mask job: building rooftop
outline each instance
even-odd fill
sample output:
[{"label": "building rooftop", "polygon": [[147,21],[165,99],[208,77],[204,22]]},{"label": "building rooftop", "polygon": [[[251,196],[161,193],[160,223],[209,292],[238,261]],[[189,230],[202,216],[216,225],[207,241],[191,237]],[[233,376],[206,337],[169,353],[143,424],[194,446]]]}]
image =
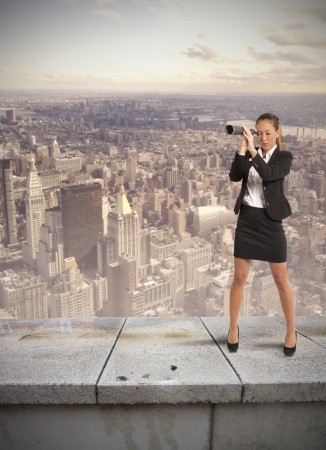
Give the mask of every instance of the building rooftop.
[{"label": "building rooftop", "polygon": [[[291,359],[282,355],[286,329],[283,317],[240,317],[240,343],[238,353],[228,353],[226,345],[229,319],[208,317],[183,317],[51,319],[18,320],[12,319],[0,319],[0,421],[3,413],[11,425],[5,433],[0,431],[0,448],[34,448],[10,446],[7,441],[9,430],[17,426],[20,431],[13,441],[26,432],[20,426],[21,415],[25,411],[27,424],[37,408],[42,408],[39,419],[40,424],[54,413],[56,421],[67,420],[79,404],[79,415],[86,407],[91,419],[94,410],[101,414],[107,411],[137,413],[132,420],[163,414],[166,420],[172,414],[176,422],[172,425],[178,445],[157,447],[149,445],[110,447],[100,446],[91,448],[161,448],[165,449],[272,448],[321,449],[326,429],[326,336],[325,317],[297,317],[298,340],[296,353]],[[201,444],[185,447],[194,431],[205,435]],[[265,447],[240,446],[240,442],[250,442],[253,427],[257,442],[264,443]],[[120,422],[115,425],[122,433],[127,433],[127,424],[121,414]],[[287,446],[272,447],[269,443],[280,436]],[[68,413],[61,419],[57,418],[55,405],[59,405]],[[30,427],[38,440],[41,427],[34,427],[32,421]],[[103,434],[106,444],[116,442],[112,436]],[[181,431],[174,428],[183,416],[185,421]],[[65,429],[62,436],[73,439]],[[278,424],[278,437],[272,430]],[[162,428],[158,439],[165,439]],[[42,416],[44,407],[50,416]],[[236,428],[232,429],[232,421],[236,420]],[[233,443],[226,443],[232,434]],[[80,437],[85,432],[78,428]],[[84,442],[79,448],[88,448]],[[249,417],[241,413],[249,411]],[[54,439],[59,439],[57,431]]]}]

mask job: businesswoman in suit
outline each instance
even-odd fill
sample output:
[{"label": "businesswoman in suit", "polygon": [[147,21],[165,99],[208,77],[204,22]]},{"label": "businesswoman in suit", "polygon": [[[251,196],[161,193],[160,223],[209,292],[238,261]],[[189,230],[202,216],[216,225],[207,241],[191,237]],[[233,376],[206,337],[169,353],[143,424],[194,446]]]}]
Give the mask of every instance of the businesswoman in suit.
[{"label": "businesswoman in suit", "polygon": [[253,133],[244,125],[242,139],[240,145],[231,166],[229,176],[231,181],[235,182],[242,181],[241,191],[235,205],[234,212],[239,215],[235,234],[234,251],[234,275],[230,293],[230,325],[227,343],[228,351],[237,352],[239,345],[239,333],[238,320],[242,298],[252,259],[265,261],[269,262],[270,269],[278,290],[283,311],[285,316],[287,329],[283,351],[286,356],[292,356],[296,350],[296,337],[293,293],[288,279],[286,266],[287,254],[287,244],[281,220],[291,215],[291,208],[285,196],[283,186],[284,177],[289,174],[292,163],[293,156],[291,152],[281,150],[282,130],[278,119],[274,114],[265,113],[256,120],[256,132],[260,144],[259,148],[255,148]]}]

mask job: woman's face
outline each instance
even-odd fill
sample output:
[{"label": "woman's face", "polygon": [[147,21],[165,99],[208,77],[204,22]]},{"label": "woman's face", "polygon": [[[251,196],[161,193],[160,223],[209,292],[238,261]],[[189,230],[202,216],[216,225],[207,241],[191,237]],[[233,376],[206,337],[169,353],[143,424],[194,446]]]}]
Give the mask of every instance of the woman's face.
[{"label": "woman's face", "polygon": [[279,133],[275,128],[272,122],[268,120],[261,120],[256,123],[256,125],[257,135],[262,149],[266,152],[272,149],[276,144],[276,140],[279,135]]}]

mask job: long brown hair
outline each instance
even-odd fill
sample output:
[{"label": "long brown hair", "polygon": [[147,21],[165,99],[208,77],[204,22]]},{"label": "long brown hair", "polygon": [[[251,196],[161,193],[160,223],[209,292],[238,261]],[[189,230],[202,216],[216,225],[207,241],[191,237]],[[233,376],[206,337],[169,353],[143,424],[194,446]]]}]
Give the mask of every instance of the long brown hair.
[{"label": "long brown hair", "polygon": [[282,129],[279,119],[276,115],[269,113],[265,113],[261,115],[260,115],[256,121],[256,126],[258,122],[262,120],[266,120],[271,121],[276,131],[278,131],[279,135],[280,136],[276,138],[276,142],[277,146],[281,151],[282,147]]}]

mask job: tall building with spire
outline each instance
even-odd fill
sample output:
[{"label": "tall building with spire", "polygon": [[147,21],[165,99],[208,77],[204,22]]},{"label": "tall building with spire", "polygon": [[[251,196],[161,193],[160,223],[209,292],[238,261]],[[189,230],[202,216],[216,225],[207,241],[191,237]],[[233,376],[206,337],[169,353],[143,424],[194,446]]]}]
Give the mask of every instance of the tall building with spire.
[{"label": "tall building with spire", "polygon": [[41,184],[35,165],[34,157],[30,162],[30,167],[27,178],[25,203],[26,211],[27,240],[23,244],[23,259],[31,266],[35,268],[36,266],[36,261],[38,250],[38,245],[40,238],[40,231],[44,221],[45,202]]},{"label": "tall building with spire", "polygon": [[108,217],[108,233],[98,241],[98,270],[101,275],[107,275],[107,265],[112,262],[116,261],[121,256],[133,256],[138,262],[139,258],[139,218],[137,213],[131,209],[122,185],[117,198],[116,206],[113,211],[110,211]]}]

